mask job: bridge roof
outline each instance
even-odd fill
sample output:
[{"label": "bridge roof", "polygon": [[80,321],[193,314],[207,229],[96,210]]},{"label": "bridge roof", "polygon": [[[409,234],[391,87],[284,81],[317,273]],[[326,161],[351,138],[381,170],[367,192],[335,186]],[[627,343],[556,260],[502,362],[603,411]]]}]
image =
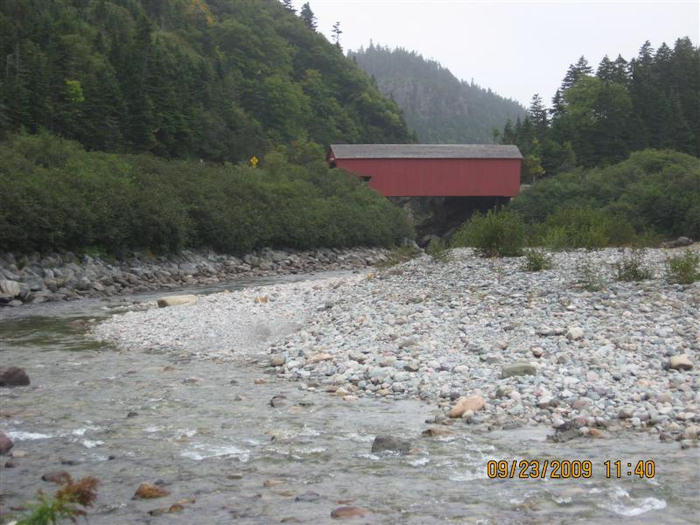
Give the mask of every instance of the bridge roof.
[{"label": "bridge roof", "polygon": [[407,158],[416,159],[420,158],[439,159],[449,158],[478,159],[521,159],[522,155],[516,145],[466,144],[334,144],[330,146],[333,156],[337,159],[371,159],[394,158]]}]

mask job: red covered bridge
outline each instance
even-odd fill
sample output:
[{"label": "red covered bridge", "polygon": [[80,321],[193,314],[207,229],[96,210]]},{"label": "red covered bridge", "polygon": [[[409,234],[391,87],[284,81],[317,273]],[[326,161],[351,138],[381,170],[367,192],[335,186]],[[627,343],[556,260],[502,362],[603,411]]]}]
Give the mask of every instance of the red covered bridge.
[{"label": "red covered bridge", "polygon": [[373,188],[385,196],[408,197],[513,197],[519,193],[522,156],[517,146],[505,145],[391,144],[336,144],[329,147],[328,160],[331,166],[341,168],[360,176]]}]

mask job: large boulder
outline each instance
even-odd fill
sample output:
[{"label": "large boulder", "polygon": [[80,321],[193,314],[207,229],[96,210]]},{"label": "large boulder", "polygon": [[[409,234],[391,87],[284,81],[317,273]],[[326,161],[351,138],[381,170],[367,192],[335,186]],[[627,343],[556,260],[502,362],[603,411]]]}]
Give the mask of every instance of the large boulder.
[{"label": "large boulder", "polygon": [[683,236],[681,236],[674,240],[662,243],[662,248],[675,248],[688,246],[693,244],[693,239]]},{"label": "large boulder", "polygon": [[30,380],[25,370],[17,367],[8,367],[6,368],[0,368],[0,387],[6,387],[25,386],[30,384]]},{"label": "large boulder", "polygon": [[16,281],[5,279],[0,279],[0,294],[7,295],[14,297],[18,296],[21,292],[20,283]]},{"label": "large boulder", "polygon": [[31,291],[41,291],[44,287],[44,282],[42,278],[36,275],[32,275],[25,279],[25,283]]},{"label": "large boulder", "polygon": [[189,305],[194,304],[198,301],[195,295],[182,295],[180,296],[172,296],[160,298],[157,302],[158,306],[162,308],[171,306],[184,305]]}]

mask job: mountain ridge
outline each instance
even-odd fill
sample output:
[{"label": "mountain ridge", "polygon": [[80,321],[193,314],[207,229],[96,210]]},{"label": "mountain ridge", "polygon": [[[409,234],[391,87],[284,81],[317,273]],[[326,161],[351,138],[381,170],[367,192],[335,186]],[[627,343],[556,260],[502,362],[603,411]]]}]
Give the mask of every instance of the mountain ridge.
[{"label": "mountain ridge", "polygon": [[417,133],[420,141],[426,143],[493,143],[493,130],[500,130],[509,119],[513,121],[525,115],[525,108],[516,101],[501,96],[489,89],[459,79],[437,61],[425,58],[417,52],[399,48],[390,48],[371,43],[368,48],[348,52],[348,56],[375,79],[376,85],[383,94],[393,99],[403,111],[408,126]]}]

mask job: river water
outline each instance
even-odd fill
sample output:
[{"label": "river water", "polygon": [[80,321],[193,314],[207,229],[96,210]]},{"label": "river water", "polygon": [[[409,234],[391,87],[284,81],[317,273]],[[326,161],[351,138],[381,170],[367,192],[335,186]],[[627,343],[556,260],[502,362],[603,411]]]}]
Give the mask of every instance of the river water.
[{"label": "river water", "polygon": [[[476,433],[460,422],[452,426],[453,435],[437,438],[420,437],[435,408],[419,401],[396,402],[366,399],[349,402],[321,392],[310,392],[269,375],[249,356],[235,363],[185,359],[165,353],[124,351],[89,340],[74,321],[105,318],[129,303],[129,299],[108,301],[90,300],[0,311],[0,365],[25,367],[33,383],[28,387],[0,390],[0,427],[15,441],[13,468],[0,467],[3,520],[42,490],[51,494],[56,487],[40,478],[47,471],[66,470],[76,479],[90,474],[101,480],[97,502],[88,514],[90,524],[183,523],[328,523],[333,509],[347,504],[369,510],[360,523],[696,523],[700,512],[700,449],[681,450],[678,443],[662,443],[654,436],[642,434],[554,443],[546,441],[547,429],[529,428]],[[589,479],[489,479],[486,462],[494,459],[591,460],[594,475]],[[407,456],[371,454],[372,440],[382,433],[411,439],[413,451]],[[131,499],[141,482],[158,482],[171,494],[155,501]],[[642,459],[655,461],[655,477],[649,480],[627,475],[626,465]],[[189,291],[204,293],[278,281],[260,279]],[[622,460],[622,479],[605,478],[604,460]],[[181,512],[153,516],[149,513],[183,499],[190,500]],[[141,295],[130,300],[144,301],[154,296]],[[274,395],[280,403],[269,404]]]}]

